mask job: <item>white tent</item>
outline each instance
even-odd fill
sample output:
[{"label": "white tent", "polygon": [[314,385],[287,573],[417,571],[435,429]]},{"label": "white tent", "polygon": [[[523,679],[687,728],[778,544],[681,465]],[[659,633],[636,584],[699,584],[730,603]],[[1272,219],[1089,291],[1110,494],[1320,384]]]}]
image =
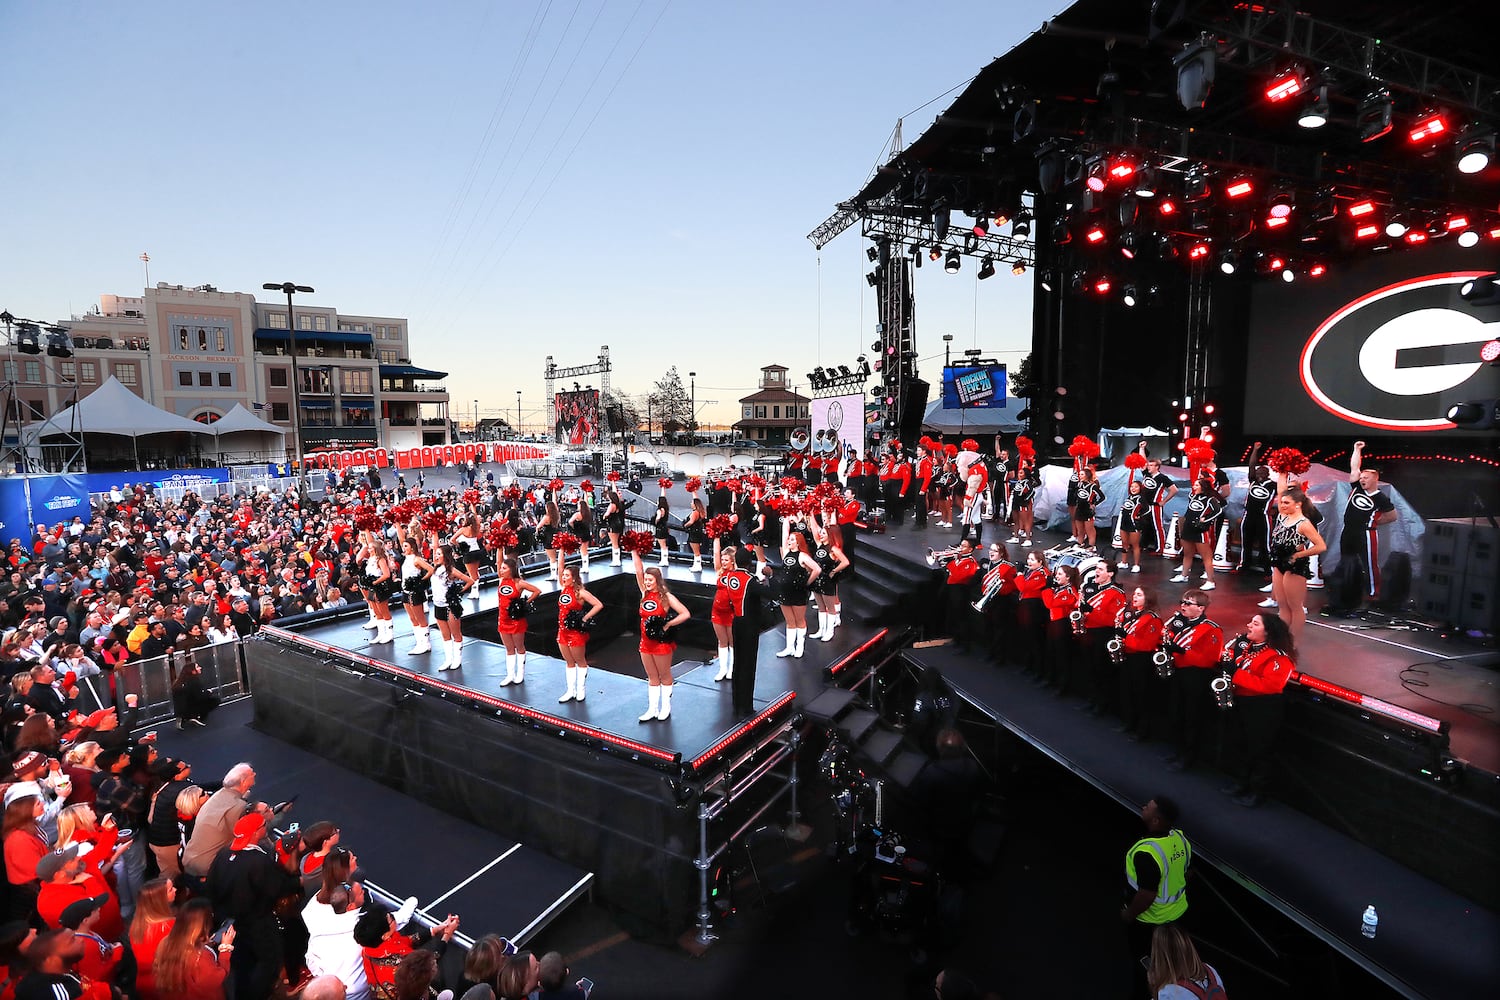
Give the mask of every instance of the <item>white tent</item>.
[{"label": "white tent", "polygon": [[221,436],[232,433],[249,432],[284,436],[288,431],[256,416],[238,402],[224,416],[209,426],[214,433]]},{"label": "white tent", "polygon": [[30,438],[67,434],[88,433],[135,437],[152,434],[178,432],[213,435],[213,429],[209,426],[152,406],[111,376],[104,383],[74,406],[65,408],[47,420],[25,428],[25,435]]},{"label": "white tent", "polygon": [[925,410],[922,425],[923,431],[950,434],[1012,434],[1022,432],[1027,424],[1016,416],[1029,406],[1029,400],[1019,397],[1008,397],[1003,408],[987,408],[944,409],[941,398],[930,402]]},{"label": "white tent", "polygon": [[285,437],[288,431],[262,419],[237,402],[225,415],[209,426],[216,436],[218,453],[222,462],[232,456],[237,459],[260,458],[279,460],[285,455]]}]

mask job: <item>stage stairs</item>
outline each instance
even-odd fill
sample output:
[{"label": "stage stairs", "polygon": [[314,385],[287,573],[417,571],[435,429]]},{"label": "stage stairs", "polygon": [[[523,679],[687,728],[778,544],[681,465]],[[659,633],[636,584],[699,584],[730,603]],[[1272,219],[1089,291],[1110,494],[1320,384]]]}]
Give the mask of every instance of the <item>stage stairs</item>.
[{"label": "stage stairs", "polygon": [[916,561],[873,545],[863,536],[858,544],[850,578],[840,584],[843,612],[847,618],[875,626],[904,624],[914,620],[913,609],[924,605],[921,595],[926,591],[933,572],[923,561]]},{"label": "stage stairs", "polygon": [[803,714],[839,736],[854,752],[858,761],[909,791],[929,758],[912,746],[902,733],[894,729],[867,703],[854,691],[841,688],[828,688],[802,707]]}]

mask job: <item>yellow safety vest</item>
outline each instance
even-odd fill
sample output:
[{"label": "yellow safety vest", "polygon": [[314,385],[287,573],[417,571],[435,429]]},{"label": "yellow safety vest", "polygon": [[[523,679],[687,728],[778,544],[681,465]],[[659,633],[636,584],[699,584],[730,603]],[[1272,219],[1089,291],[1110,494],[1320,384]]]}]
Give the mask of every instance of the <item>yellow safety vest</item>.
[{"label": "yellow safety vest", "polygon": [[1148,908],[1135,919],[1145,923],[1162,924],[1178,920],[1187,911],[1186,875],[1191,856],[1191,848],[1184,835],[1174,829],[1163,836],[1141,838],[1126,852],[1125,867],[1127,882],[1132,889],[1138,889],[1134,858],[1138,851],[1149,850],[1155,858],[1161,874],[1157,894]]}]

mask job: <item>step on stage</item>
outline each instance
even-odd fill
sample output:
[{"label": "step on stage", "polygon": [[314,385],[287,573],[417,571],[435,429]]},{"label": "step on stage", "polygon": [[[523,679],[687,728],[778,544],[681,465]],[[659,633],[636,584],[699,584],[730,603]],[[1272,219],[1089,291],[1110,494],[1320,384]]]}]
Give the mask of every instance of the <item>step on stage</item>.
[{"label": "step on stage", "polygon": [[[797,815],[797,697],[782,684],[868,652],[868,645],[851,650],[849,640],[812,644],[794,668],[765,650],[780,637],[779,630],[764,633],[753,717],[735,719],[728,683],[714,683],[715,664],[678,663],[670,720],[638,723],[646,699],[646,680],[593,666],[588,672],[586,701],[558,704],[565,682],[563,660],[531,651],[523,684],[504,686],[506,652],[498,643],[467,637],[461,670],[437,672],[442,652],[411,656],[411,625],[398,613],[396,642],[375,645],[363,610],[341,616],[308,618],[261,629],[259,642],[246,643],[246,661],[254,689],[256,728],[350,767],[445,812],[544,848],[551,856],[594,872],[593,891],[638,933],[666,939],[696,919],[707,936],[708,873],[714,859],[750,828]],[[493,632],[493,586],[465,621],[465,633]],[[673,590],[691,606],[712,590],[674,567]],[[634,590],[634,578],[596,568],[589,586],[598,594],[611,583]],[[542,594],[532,621],[536,633],[556,616],[543,605],[556,594]]]}]

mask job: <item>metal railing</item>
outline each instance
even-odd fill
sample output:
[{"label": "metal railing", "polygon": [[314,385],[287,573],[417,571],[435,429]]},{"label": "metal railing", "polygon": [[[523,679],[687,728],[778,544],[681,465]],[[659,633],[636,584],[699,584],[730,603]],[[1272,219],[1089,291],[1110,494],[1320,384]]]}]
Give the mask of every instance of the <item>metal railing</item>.
[{"label": "metal railing", "polygon": [[123,715],[127,707],[127,695],[136,695],[139,714],[135,725],[143,726],[172,721],[176,716],[173,698],[173,683],[190,658],[199,665],[203,686],[226,701],[250,694],[248,676],[244,668],[241,640],[206,646],[191,652],[174,652],[160,657],[129,661],[117,667],[112,675],[104,674],[79,679],[79,708],[89,711],[113,706]]}]

